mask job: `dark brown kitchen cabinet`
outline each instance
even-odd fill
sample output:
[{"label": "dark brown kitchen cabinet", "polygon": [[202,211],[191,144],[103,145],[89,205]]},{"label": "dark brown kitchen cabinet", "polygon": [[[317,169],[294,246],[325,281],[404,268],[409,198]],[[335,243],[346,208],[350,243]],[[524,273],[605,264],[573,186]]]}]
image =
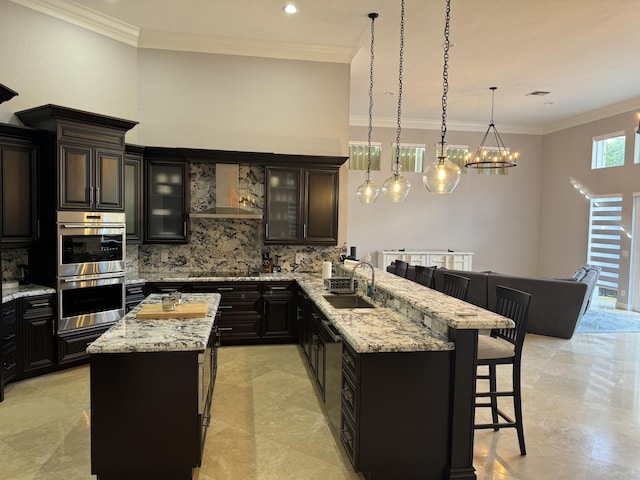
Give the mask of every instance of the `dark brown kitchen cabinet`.
[{"label": "dark brown kitchen cabinet", "polygon": [[90,360],[91,432],[91,472],[99,479],[124,479],[149,480],[153,479],[190,480],[194,468],[201,465],[206,434],[211,418],[211,406],[217,368],[217,331],[213,327],[206,351],[165,351],[92,354]]},{"label": "dark brown kitchen cabinet", "polygon": [[162,159],[154,158],[153,154],[147,154],[145,158],[145,185],[146,199],[145,206],[144,243],[188,243],[188,232],[187,223],[189,200],[189,163],[185,160]]},{"label": "dark brown kitchen cabinet", "polygon": [[58,333],[57,338],[57,359],[59,365],[66,365],[74,363],[83,363],[90,357],[86,351],[87,347],[110,328],[112,324],[106,325],[97,325],[90,327],[80,329],[76,329]]},{"label": "dark brown kitchen cabinet", "polygon": [[110,211],[124,211],[124,134],[138,123],[136,122],[54,105],[46,105],[15,113],[17,117],[26,125],[43,131],[40,147],[41,201],[42,218],[55,218],[55,210]]},{"label": "dark brown kitchen cabinet", "polygon": [[126,226],[126,240],[128,244],[141,243],[143,239],[143,156],[143,147],[127,145],[125,151],[124,177]]},{"label": "dark brown kitchen cabinet", "polygon": [[123,183],[124,155],[122,151],[109,150],[70,143],[60,142],[59,149],[60,169],[59,173],[61,181],[60,188],[59,208],[64,210],[103,211],[122,211],[124,207]]},{"label": "dark brown kitchen cabinet", "polygon": [[281,342],[294,343],[296,338],[295,324],[295,311],[294,282],[267,282],[263,284],[263,292],[262,296],[263,308],[262,330],[261,335],[263,338]]},{"label": "dark brown kitchen cabinet", "polygon": [[54,305],[55,299],[53,294],[21,298],[21,306],[20,332],[22,347],[22,358],[21,377],[28,377],[40,374],[52,370],[55,364],[54,349],[54,331],[55,327],[54,316],[55,309]]},{"label": "dark brown kitchen cabinet", "polygon": [[17,248],[29,246],[37,241],[37,210],[38,206],[37,177],[38,148],[33,131],[6,125],[0,125],[0,164],[2,183],[2,227],[1,238],[2,248]]},{"label": "dark brown kitchen cabinet", "polygon": [[16,299],[2,304],[2,315],[0,327],[0,336],[2,355],[2,385],[0,385],[0,392],[3,391],[4,385],[16,378],[19,369],[18,358]]},{"label": "dark brown kitchen cabinet", "polygon": [[261,287],[259,282],[192,282],[185,288],[192,292],[201,293],[219,293],[221,297],[217,312],[217,322],[219,327],[221,345],[255,344],[261,343],[261,325],[262,321],[261,296]]},{"label": "dark brown kitchen cabinet", "polygon": [[127,283],[125,286],[125,314],[127,313],[137,306],[145,297],[145,283],[139,282],[141,283]]},{"label": "dark brown kitchen cabinet", "polygon": [[265,174],[265,191],[264,244],[337,245],[339,178],[338,168],[316,168],[267,166]]},{"label": "dark brown kitchen cabinet", "polygon": [[453,360],[451,351],[401,352],[382,352],[359,354],[344,340],[342,352],[341,421],[339,432],[340,439],[356,471],[362,472],[366,478],[394,479],[399,478],[427,478],[441,479],[450,478],[451,420],[452,416],[450,378]]}]

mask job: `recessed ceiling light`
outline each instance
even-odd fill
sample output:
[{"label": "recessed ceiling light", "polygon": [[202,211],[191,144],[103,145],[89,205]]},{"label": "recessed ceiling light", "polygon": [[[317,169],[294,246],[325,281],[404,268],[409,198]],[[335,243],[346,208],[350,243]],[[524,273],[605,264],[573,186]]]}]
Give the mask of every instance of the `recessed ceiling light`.
[{"label": "recessed ceiling light", "polygon": [[283,9],[287,14],[292,14],[297,13],[297,7],[293,4],[289,3],[291,4],[287,4]]}]

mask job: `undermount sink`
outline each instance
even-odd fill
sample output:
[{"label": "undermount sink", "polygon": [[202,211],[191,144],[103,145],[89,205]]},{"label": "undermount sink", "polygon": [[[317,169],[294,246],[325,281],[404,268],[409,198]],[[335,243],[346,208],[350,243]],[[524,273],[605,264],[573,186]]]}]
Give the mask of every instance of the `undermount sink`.
[{"label": "undermount sink", "polygon": [[358,295],[352,294],[345,295],[324,295],[324,297],[334,308],[341,309],[375,308],[375,305],[369,301]]}]

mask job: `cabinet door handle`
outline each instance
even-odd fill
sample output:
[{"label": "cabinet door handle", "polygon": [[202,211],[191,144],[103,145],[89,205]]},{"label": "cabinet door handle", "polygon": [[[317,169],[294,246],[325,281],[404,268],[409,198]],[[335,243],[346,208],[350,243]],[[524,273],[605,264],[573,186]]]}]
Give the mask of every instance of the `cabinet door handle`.
[{"label": "cabinet door handle", "polygon": [[234,307],[231,305],[220,305],[219,304],[218,309],[231,309]]},{"label": "cabinet door handle", "polygon": [[269,238],[269,223],[266,223],[265,226],[265,237],[268,238]]},{"label": "cabinet door handle", "polygon": [[283,286],[272,286],[271,285],[270,290],[285,290],[289,287]]},{"label": "cabinet door handle", "polygon": [[218,332],[228,331],[232,331],[234,329],[231,327],[219,327],[218,330]]},{"label": "cabinet door handle", "polygon": [[34,303],[29,306],[32,308],[37,308],[49,306],[49,302],[47,301],[39,303]]},{"label": "cabinet door handle", "polygon": [[99,199],[100,199],[99,195],[99,191],[100,187],[98,186],[96,186],[95,189],[95,202],[98,203],[99,203]]},{"label": "cabinet door handle", "polygon": [[183,236],[186,237],[187,235],[187,225],[186,221],[184,222],[183,223]]},{"label": "cabinet door handle", "polygon": [[3,339],[4,342],[7,342],[11,340],[16,337],[16,334],[9,334],[11,335],[4,336]]},{"label": "cabinet door handle", "polygon": [[217,287],[217,290],[220,291],[233,291],[234,288],[232,287]]},{"label": "cabinet door handle", "polygon": [[303,238],[307,239],[307,227],[306,223],[304,224],[303,225]]}]

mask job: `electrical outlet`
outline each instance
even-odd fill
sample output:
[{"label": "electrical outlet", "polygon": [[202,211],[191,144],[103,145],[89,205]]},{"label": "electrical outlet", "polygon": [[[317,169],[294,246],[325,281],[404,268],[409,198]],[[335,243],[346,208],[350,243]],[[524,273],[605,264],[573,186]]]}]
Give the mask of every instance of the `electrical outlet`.
[{"label": "electrical outlet", "polygon": [[296,253],[295,256],[295,263],[298,264],[302,263],[304,259],[304,254],[302,253]]},{"label": "electrical outlet", "polygon": [[168,262],[168,252],[164,251],[162,252],[161,253],[161,262]]},{"label": "electrical outlet", "polygon": [[621,297],[625,297],[626,296],[626,292],[625,290],[621,290],[620,293]]}]

